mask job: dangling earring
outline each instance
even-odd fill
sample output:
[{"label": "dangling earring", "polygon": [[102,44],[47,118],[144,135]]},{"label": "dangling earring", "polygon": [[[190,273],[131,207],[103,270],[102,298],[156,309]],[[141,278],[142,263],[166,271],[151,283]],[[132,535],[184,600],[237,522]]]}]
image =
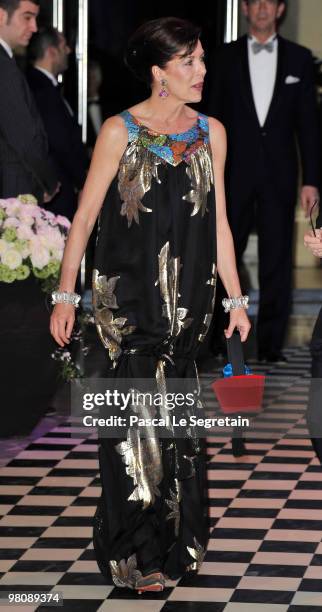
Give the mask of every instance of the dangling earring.
[{"label": "dangling earring", "polygon": [[169,94],[165,87],[167,83],[167,81],[163,79],[161,81],[161,89],[159,93],[159,97],[165,98],[169,96]]}]

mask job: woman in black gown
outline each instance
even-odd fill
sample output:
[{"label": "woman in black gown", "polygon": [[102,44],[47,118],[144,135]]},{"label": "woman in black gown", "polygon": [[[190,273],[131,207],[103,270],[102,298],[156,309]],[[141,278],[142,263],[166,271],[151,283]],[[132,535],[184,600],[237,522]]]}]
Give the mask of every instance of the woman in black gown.
[{"label": "woman in black gown", "polygon": [[[165,390],[171,377],[196,380],[195,356],[210,324],[214,302],[217,269],[230,297],[239,297],[241,292],[236,269],[233,243],[225,212],[224,169],[226,150],[225,130],[219,122],[198,113],[185,103],[200,102],[205,71],[204,60],[198,28],[187,22],[174,18],[164,18],[143,24],[132,38],[127,51],[127,64],[137,76],[150,84],[152,92],[147,100],[106,121],[99,135],[79,208],[74,220],[63,260],[60,291],[73,292],[80,262],[96,218],[100,213],[93,279],[93,306],[98,333],[114,365],[107,375],[115,379],[154,379],[159,390]],[[205,492],[206,484],[205,443],[191,434],[183,439],[150,437],[143,439],[133,426],[122,440],[100,439],[99,454],[102,493],[94,519],[94,547],[99,567],[104,575],[112,577],[115,584],[140,590],[162,590],[165,575],[174,578],[200,567],[206,550],[208,535]],[[57,303],[51,321],[51,331],[61,347],[68,341],[74,321],[73,304]],[[238,327],[244,342],[250,327],[244,308],[232,309],[227,337]]]}]

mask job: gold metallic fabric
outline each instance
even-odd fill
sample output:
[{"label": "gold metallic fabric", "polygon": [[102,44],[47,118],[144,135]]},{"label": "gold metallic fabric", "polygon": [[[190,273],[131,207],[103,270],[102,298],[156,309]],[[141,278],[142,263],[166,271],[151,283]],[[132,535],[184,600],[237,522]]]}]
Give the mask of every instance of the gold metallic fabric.
[{"label": "gold metallic fabric", "polygon": [[159,184],[161,182],[158,176],[158,167],[163,161],[157,157],[148,149],[133,143],[126,150],[122,158],[119,169],[118,178],[118,189],[122,203],[121,212],[121,216],[126,216],[129,228],[133,220],[139,225],[139,211],[147,213],[152,212],[152,209],[146,207],[141,203],[144,196],[151,188],[153,177]]},{"label": "gold metallic fabric", "polygon": [[203,144],[191,155],[189,164],[187,165],[186,172],[190,179],[192,188],[187,194],[183,196],[183,200],[194,205],[191,215],[192,216],[196,215],[200,210],[203,217],[208,210],[207,207],[207,196],[214,181],[213,177],[212,158],[209,144]]},{"label": "gold metallic fabric", "polygon": [[114,291],[120,276],[111,277],[107,279],[106,275],[100,275],[99,270],[93,269],[93,306],[96,325],[100,338],[104,346],[108,349],[111,360],[115,363],[121,352],[121,346],[122,336],[133,332],[136,327],[127,324],[127,317],[114,317],[113,310],[119,309]]},{"label": "gold metallic fabric", "polygon": [[182,266],[180,262],[180,257],[175,258],[170,256],[170,245],[168,241],[162,248],[159,254],[159,283],[161,296],[164,302],[162,310],[162,316],[167,318],[169,323],[169,334],[173,337],[177,336],[181,330],[189,327],[194,319],[187,317],[188,309],[183,307],[178,307],[179,289],[179,277]]}]

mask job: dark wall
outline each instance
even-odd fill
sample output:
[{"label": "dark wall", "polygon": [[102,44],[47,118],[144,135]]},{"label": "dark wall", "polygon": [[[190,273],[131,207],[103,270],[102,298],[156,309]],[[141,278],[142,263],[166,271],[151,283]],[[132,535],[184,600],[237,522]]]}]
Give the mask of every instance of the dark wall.
[{"label": "dark wall", "polygon": [[51,25],[52,21],[52,1],[44,0],[40,0],[40,11],[38,19],[38,23],[40,26],[43,25]]}]

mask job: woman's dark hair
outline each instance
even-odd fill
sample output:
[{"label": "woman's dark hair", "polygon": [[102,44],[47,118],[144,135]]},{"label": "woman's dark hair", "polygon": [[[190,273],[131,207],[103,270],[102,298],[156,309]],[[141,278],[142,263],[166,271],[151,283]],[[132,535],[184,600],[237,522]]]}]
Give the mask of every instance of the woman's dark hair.
[{"label": "woman's dark hair", "polygon": [[175,55],[180,54],[184,57],[192,53],[197,44],[200,34],[200,28],[186,20],[173,17],[167,17],[149,21],[141,25],[130,38],[124,57],[127,66],[138,79],[150,85],[152,80],[151,67],[156,65],[163,69],[166,65]]}]

